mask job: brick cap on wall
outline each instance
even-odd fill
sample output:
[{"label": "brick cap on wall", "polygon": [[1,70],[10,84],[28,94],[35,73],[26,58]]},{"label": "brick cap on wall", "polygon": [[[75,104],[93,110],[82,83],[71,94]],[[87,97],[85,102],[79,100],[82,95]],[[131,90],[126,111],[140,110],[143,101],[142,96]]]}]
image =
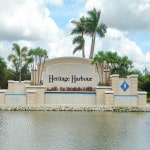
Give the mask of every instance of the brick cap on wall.
[{"label": "brick cap on wall", "polygon": [[127,78],[138,78],[138,75],[137,74],[134,74],[127,76]]},{"label": "brick cap on wall", "polygon": [[2,89],[1,88],[0,93],[4,93],[8,91],[9,90],[4,89]]},{"label": "brick cap on wall", "polygon": [[46,86],[26,86],[26,88],[46,88]]},{"label": "brick cap on wall", "polygon": [[112,87],[110,86],[97,86],[96,89],[112,89]]},{"label": "brick cap on wall", "polygon": [[114,78],[115,77],[119,78],[119,74],[113,74],[109,76],[111,77],[109,78]]},{"label": "brick cap on wall", "polygon": [[105,91],[105,94],[114,94],[114,91]]},{"label": "brick cap on wall", "polygon": [[143,91],[138,91],[138,95],[147,95],[147,92]]}]

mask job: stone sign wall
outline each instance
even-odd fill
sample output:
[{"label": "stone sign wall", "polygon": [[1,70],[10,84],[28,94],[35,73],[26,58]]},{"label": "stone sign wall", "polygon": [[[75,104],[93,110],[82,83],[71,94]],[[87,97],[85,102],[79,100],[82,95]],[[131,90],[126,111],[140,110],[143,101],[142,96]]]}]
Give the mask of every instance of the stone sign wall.
[{"label": "stone sign wall", "polygon": [[[91,65],[89,60],[85,59],[77,58],[71,58],[73,59],[68,58],[60,58],[60,61],[57,62],[57,64],[54,60],[50,60],[48,64],[46,64],[44,70],[42,74],[42,77],[43,85],[49,88],[55,87],[59,88],[64,87],[62,88],[73,87],[78,87],[82,88],[87,87],[91,87],[95,88],[98,82],[98,75],[95,71],[95,67]],[[68,61],[68,59],[69,59],[72,61]]]}]

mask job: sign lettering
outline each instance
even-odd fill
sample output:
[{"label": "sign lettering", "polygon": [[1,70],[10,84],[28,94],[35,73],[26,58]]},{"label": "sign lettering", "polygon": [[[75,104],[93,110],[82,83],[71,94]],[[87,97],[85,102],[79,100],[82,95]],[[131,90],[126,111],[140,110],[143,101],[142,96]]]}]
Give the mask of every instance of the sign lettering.
[{"label": "sign lettering", "polygon": [[88,81],[92,81],[93,78],[89,77],[85,77],[81,75],[82,76],[71,75],[70,77],[66,77],[58,76],[57,77],[53,75],[49,75],[49,83],[51,83],[59,81],[60,83],[60,81],[63,82],[68,82],[75,83],[80,81],[83,82]]}]

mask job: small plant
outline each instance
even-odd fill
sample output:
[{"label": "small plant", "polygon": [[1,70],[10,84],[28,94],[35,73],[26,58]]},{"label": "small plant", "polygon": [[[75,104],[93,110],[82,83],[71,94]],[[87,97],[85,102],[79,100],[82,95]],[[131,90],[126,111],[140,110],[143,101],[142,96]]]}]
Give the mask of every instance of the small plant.
[{"label": "small plant", "polygon": [[63,87],[60,87],[59,89],[56,87],[50,87],[52,88],[47,88],[47,91],[95,91],[95,88],[89,87],[82,87],[84,88],[78,87],[65,87],[67,88]]},{"label": "small plant", "polygon": [[47,88],[47,91],[58,91],[58,88],[57,87],[53,87],[51,88]]}]

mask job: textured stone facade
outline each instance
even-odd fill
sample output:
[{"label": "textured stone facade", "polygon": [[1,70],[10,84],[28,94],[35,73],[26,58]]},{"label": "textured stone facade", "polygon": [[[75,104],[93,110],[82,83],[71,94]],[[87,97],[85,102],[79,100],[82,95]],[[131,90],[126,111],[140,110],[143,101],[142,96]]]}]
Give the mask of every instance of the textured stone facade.
[{"label": "textured stone facade", "polygon": [[[36,106],[47,106],[56,104],[57,105],[73,105],[78,106],[76,105],[101,106],[106,106],[110,107],[115,106],[120,107],[125,107],[146,106],[147,104],[146,100],[147,96],[147,92],[138,92],[138,75],[131,75],[126,78],[119,78],[119,75],[115,74],[110,76],[111,86],[97,86],[99,76],[96,70],[95,66],[90,64],[91,61],[87,59],[77,58],[67,57],[69,58],[59,58],[48,61],[45,63],[44,68],[42,75],[43,85],[37,86],[32,86],[29,84],[33,81],[23,81],[19,83],[18,81],[11,81],[13,80],[8,81],[8,90],[0,90],[0,105],[13,105]],[[54,86],[58,87],[57,92],[55,90],[47,91],[47,89]],[[63,91],[64,87],[70,90],[74,89],[74,91]],[[86,89],[95,89],[95,91],[86,91],[85,87],[89,87]]]}]

